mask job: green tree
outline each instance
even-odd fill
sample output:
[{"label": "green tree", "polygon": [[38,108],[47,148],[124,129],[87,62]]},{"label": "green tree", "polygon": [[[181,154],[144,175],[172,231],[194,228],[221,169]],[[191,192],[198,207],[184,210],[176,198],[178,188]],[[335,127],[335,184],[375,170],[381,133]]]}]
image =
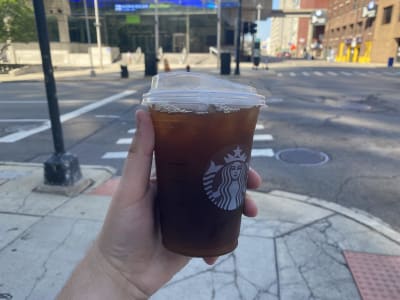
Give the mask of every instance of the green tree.
[{"label": "green tree", "polygon": [[14,42],[28,42],[37,40],[35,21],[33,10],[28,1],[24,0],[0,0],[0,42],[4,42],[8,39],[10,39]]}]

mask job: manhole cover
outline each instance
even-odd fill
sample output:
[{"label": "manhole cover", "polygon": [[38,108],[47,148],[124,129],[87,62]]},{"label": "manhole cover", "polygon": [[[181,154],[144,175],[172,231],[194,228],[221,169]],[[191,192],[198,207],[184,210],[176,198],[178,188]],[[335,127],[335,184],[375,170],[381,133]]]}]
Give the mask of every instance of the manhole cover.
[{"label": "manhole cover", "polygon": [[328,155],[322,152],[304,148],[292,148],[290,149],[286,149],[279,151],[276,155],[277,158],[282,161],[287,163],[300,165],[311,166],[315,166],[324,164],[329,161]]}]

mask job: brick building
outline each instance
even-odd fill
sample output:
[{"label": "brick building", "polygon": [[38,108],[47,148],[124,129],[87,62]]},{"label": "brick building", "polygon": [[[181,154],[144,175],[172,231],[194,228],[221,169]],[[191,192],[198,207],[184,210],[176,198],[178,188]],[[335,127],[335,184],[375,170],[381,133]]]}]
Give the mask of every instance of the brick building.
[{"label": "brick building", "polygon": [[[304,54],[304,48],[308,51],[314,52],[315,57],[321,54],[322,46],[321,48],[324,33],[325,29],[325,24],[312,23],[312,18],[306,17],[300,17],[298,22],[298,26],[297,43],[298,46],[297,51],[297,55],[300,56]],[[301,0],[300,5],[300,9],[313,9],[317,11],[320,10],[325,10],[328,8],[328,4],[329,0]]]},{"label": "brick building", "polygon": [[400,39],[400,0],[330,0],[328,8],[328,21],[325,28],[324,43],[324,48],[335,57],[336,61],[345,62],[358,62],[362,63],[375,62],[386,62],[389,57],[395,57],[399,55]]},{"label": "brick building", "polygon": [[380,0],[379,2],[378,11],[376,19],[375,31],[373,35],[373,42],[371,52],[371,62],[386,62],[390,56],[400,62],[400,0]]}]

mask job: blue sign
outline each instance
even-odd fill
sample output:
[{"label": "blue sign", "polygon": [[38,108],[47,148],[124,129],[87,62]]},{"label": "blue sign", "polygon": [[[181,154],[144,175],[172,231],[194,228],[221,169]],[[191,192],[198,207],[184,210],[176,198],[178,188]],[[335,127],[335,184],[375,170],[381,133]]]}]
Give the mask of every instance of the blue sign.
[{"label": "blue sign", "polygon": [[143,4],[137,3],[139,4],[115,4],[114,9],[117,12],[132,12],[143,9],[147,9],[149,8],[149,4]]}]

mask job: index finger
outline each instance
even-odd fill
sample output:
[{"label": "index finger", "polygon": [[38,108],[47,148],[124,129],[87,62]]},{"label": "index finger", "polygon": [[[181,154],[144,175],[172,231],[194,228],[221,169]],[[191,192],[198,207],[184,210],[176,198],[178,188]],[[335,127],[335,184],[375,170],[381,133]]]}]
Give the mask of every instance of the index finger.
[{"label": "index finger", "polygon": [[250,189],[254,189],[259,187],[261,185],[262,181],[261,177],[254,169],[250,168],[249,167],[248,176],[247,187]]}]

